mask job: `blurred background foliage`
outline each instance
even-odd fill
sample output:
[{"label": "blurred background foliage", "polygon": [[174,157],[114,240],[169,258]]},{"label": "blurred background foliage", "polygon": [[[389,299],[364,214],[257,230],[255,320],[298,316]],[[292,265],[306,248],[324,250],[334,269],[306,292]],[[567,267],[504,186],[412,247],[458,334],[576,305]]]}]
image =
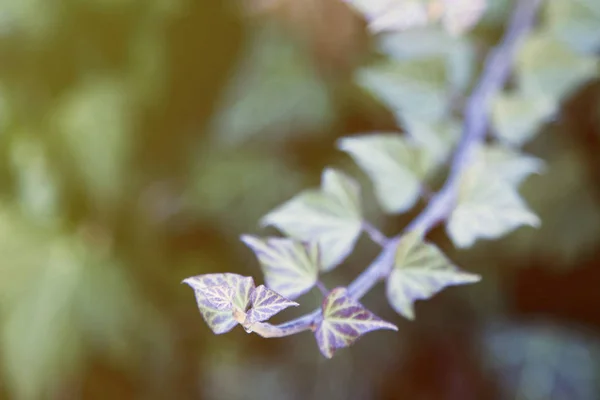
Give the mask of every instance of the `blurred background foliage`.
[{"label": "blurred background foliage", "polygon": [[[504,0],[428,0],[395,0],[403,18],[396,32],[371,37],[364,17],[339,0],[85,0],[0,0],[0,397],[8,399],[325,399],[598,399],[600,376],[600,91],[598,57],[600,50],[600,8],[596,0],[546,0],[538,29],[526,40],[509,87],[493,104],[493,133],[508,144],[519,145],[547,162],[545,174],[527,180],[522,193],[542,220],[541,230],[524,228],[500,241],[480,243],[467,251],[454,251],[441,227],[430,235],[461,267],[484,276],[481,284],[446,292],[419,306],[417,322],[403,321],[389,309],[379,288],[364,299],[371,310],[399,324],[401,333],[371,335],[325,362],[308,334],[277,340],[264,340],[239,330],[214,338],[199,317],[191,291],[179,284],[185,276],[226,270],[260,278],[258,263],[238,239],[240,233],[258,233],[257,221],[266,212],[303,189],[318,185],[320,170],[328,164],[343,167],[362,182],[367,216],[387,234],[397,233],[418,211],[387,219],[377,207],[367,178],[334,148],[337,137],[371,131],[408,131],[443,156],[458,137],[461,107],[481,68],[482,59],[503,31],[512,2]],[[377,252],[376,246],[361,238],[354,256],[324,281],[330,286],[350,281]],[[315,306],[321,297],[313,292],[286,318]]]}]

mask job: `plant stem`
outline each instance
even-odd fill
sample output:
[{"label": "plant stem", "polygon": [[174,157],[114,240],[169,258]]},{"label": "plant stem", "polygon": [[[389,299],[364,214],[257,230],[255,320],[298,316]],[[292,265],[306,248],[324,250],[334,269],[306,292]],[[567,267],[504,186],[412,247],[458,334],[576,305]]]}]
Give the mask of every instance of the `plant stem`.
[{"label": "plant stem", "polygon": [[374,242],[378,244],[382,247],[386,247],[384,246],[391,240],[386,236],[368,221],[363,221],[363,228]]},{"label": "plant stem", "polygon": [[[425,233],[447,217],[453,209],[461,178],[466,169],[471,165],[477,149],[484,140],[488,126],[491,101],[502,89],[510,73],[513,62],[521,41],[533,25],[541,0],[519,0],[512,15],[507,29],[501,41],[486,58],[483,71],[477,85],[468,99],[464,113],[463,132],[452,161],[448,178],[440,191],[433,196],[428,204],[420,214],[406,227],[405,231],[420,229]],[[387,239],[379,256],[352,282],[348,286],[348,292],[354,299],[360,299],[389,274],[400,235]],[[270,327],[263,329],[274,337],[283,336],[314,328],[321,317],[321,310],[317,309],[312,312],[289,322],[278,325],[263,324]]]},{"label": "plant stem", "polygon": [[320,290],[323,296],[328,296],[326,295],[330,292],[329,291],[322,281],[318,280],[316,283],[317,288]]}]

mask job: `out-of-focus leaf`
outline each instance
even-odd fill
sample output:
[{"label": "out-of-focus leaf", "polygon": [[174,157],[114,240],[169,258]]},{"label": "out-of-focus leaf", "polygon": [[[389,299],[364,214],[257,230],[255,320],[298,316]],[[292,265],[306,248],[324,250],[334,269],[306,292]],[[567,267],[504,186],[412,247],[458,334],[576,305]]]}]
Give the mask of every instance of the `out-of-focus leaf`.
[{"label": "out-of-focus leaf", "polygon": [[455,245],[460,248],[471,247],[477,239],[493,239],[498,238],[510,232],[523,225],[535,227],[540,226],[540,220],[527,206],[514,187],[493,174],[488,174],[482,166],[475,165],[462,178],[457,203],[448,220],[446,227],[449,235]]},{"label": "out-of-focus leaf", "polygon": [[392,31],[405,30],[422,26],[428,23],[429,18],[427,6],[426,2],[419,0],[345,0],[345,2],[362,14],[368,22],[368,26],[372,33],[377,33],[383,31]]},{"label": "out-of-focus leaf", "polygon": [[500,140],[514,146],[521,146],[532,139],[537,133],[541,125],[556,112],[558,105],[555,99],[549,96],[539,95],[532,95],[528,96],[523,94],[518,93],[516,94],[500,94],[494,99],[492,113],[492,119],[495,132]]},{"label": "out-of-focus leaf", "polygon": [[494,324],[486,329],[483,333],[482,341],[486,365],[500,380],[503,398],[517,398],[525,400],[594,400],[598,393],[597,375],[599,371],[597,362],[600,346],[596,341],[561,327],[549,325],[536,325]]},{"label": "out-of-focus leaf", "polygon": [[127,164],[130,152],[133,117],[131,107],[122,83],[115,79],[105,77],[88,79],[67,94],[58,108],[56,125],[69,155],[73,160],[91,196],[100,204],[117,200],[125,182]]},{"label": "out-of-focus leaf", "polygon": [[441,57],[445,61],[448,80],[453,88],[461,92],[466,90],[472,79],[476,61],[473,47],[466,37],[456,37],[451,35],[439,28],[433,26],[429,26],[424,28],[386,34],[381,36],[377,43],[378,48],[384,53],[397,60],[411,60]]},{"label": "out-of-focus leaf", "polygon": [[600,48],[600,8],[596,0],[552,0],[547,2],[545,9],[546,13],[547,27],[552,33],[578,52],[592,54]]},{"label": "out-of-focus leaf", "polygon": [[217,142],[238,145],[258,135],[263,135],[271,141],[291,133],[311,131],[328,125],[332,121],[333,111],[328,91],[323,81],[318,77],[307,52],[302,52],[298,43],[293,43],[285,33],[271,27],[255,32],[248,45],[248,49],[242,57],[241,63],[220,104],[220,109],[213,122],[213,129]]},{"label": "out-of-focus leaf", "polygon": [[429,123],[426,121],[416,120],[399,116],[399,123],[404,126],[407,132],[422,149],[426,149],[431,155],[437,165],[444,162],[458,141],[462,127],[460,123],[454,120],[450,120],[439,123]]},{"label": "out-of-focus leaf", "polygon": [[471,29],[479,20],[485,11],[487,4],[487,0],[442,0],[443,8],[442,23],[447,31],[454,35],[460,35]]},{"label": "out-of-focus leaf", "polygon": [[270,318],[286,308],[299,305],[297,302],[291,301],[279,294],[267,288],[263,285],[260,285],[253,290],[250,297],[251,307],[247,315],[247,321],[250,323],[266,321]]},{"label": "out-of-focus leaf", "polygon": [[400,135],[384,133],[374,133],[374,134],[343,138],[338,141],[338,149],[347,152],[372,180],[378,200],[386,213],[402,213],[411,208],[417,200],[421,191],[421,181],[426,175],[430,167],[430,157],[423,151]]},{"label": "out-of-focus leaf", "polygon": [[383,320],[365,308],[357,301],[351,298],[347,293],[346,288],[336,288],[330,292],[324,300],[322,306],[323,319],[319,324],[315,332],[315,336],[319,348],[322,354],[327,358],[331,358],[336,350],[342,348],[352,345],[358,338],[364,334],[374,330],[384,329],[397,330],[396,326]]},{"label": "out-of-focus leaf", "polygon": [[42,143],[38,140],[23,133],[16,135],[10,147],[10,155],[13,173],[16,177],[17,191],[20,206],[26,214],[39,222],[51,222],[57,218],[59,196],[55,171],[50,164]]},{"label": "out-of-focus leaf", "polygon": [[51,390],[67,374],[76,370],[79,364],[82,344],[77,319],[74,309],[81,268],[65,240],[59,240],[45,252],[47,258],[41,266],[27,265],[23,266],[37,270],[36,277],[20,288],[22,292],[11,303],[5,313],[1,336],[3,365],[8,378],[8,386],[15,397],[24,399],[37,398]]},{"label": "out-of-focus leaf", "polygon": [[253,250],[260,262],[267,286],[286,297],[294,299],[310,290],[317,282],[320,265],[320,254],[317,242],[302,242],[292,239],[275,237],[263,239],[248,235],[242,235],[241,240]]},{"label": "out-of-focus leaf", "polygon": [[191,176],[191,182],[186,202],[203,215],[213,218],[218,215],[221,220],[223,227],[240,232],[256,226],[256,221],[265,213],[280,202],[282,198],[290,197],[303,188],[303,181],[302,176],[297,170],[290,167],[279,158],[266,152],[240,149],[233,152],[225,152],[212,149],[210,154],[194,154],[199,161],[193,169]]},{"label": "out-of-focus leaf", "polygon": [[448,286],[460,285],[477,282],[482,278],[478,275],[462,271],[452,264],[441,251],[435,245],[424,242],[421,233],[415,230],[403,236],[398,246],[393,270],[387,280],[387,298],[394,309],[401,315],[409,319],[414,319],[414,304],[416,300],[428,299]]},{"label": "out-of-focus leaf", "polygon": [[485,169],[486,176],[493,179],[499,179],[511,186],[516,188],[520,186],[522,182],[532,174],[539,174],[544,171],[545,163],[541,160],[535,157],[514,151],[512,149],[496,145],[490,145],[481,147],[479,156],[480,168]]},{"label": "out-of-focus leaf", "polygon": [[517,71],[522,92],[527,96],[540,96],[555,99],[563,98],[579,87],[584,82],[596,76],[598,72],[598,62],[595,57],[579,55],[557,39],[541,32],[530,35],[526,38],[517,56]]},{"label": "out-of-focus leaf", "polygon": [[254,288],[254,283],[252,278],[230,273],[222,274],[210,274],[200,275],[184,279],[183,282],[189,285],[194,291],[198,307],[204,319],[207,324],[215,334],[222,334],[228,332],[235,327],[238,323],[234,318],[232,308],[227,308],[223,309],[216,306],[211,302],[212,292],[207,296],[204,291],[206,288],[216,286],[225,286],[233,289],[234,294],[231,300],[233,308],[245,313],[250,302],[250,296],[251,292]]},{"label": "out-of-focus leaf", "polygon": [[261,225],[271,225],[276,227],[287,235],[302,241],[316,241],[322,253],[322,259],[321,268],[325,271],[331,270],[345,259],[352,250],[357,239],[362,229],[362,220],[360,200],[360,188],[354,180],[341,172],[330,168],[323,170],[320,190],[306,190],[269,213],[261,221]]},{"label": "out-of-focus leaf", "polygon": [[359,71],[356,77],[358,84],[370,92],[394,112],[405,115],[425,121],[436,122],[447,114],[447,84],[448,80],[445,59],[440,57],[401,61],[395,60],[370,66]]},{"label": "out-of-focus leaf", "polygon": [[17,33],[23,35],[26,39],[43,40],[51,37],[58,24],[56,24],[65,8],[56,4],[60,2],[52,0],[23,0],[19,1],[2,1],[2,15],[0,18],[0,35],[8,33]]}]

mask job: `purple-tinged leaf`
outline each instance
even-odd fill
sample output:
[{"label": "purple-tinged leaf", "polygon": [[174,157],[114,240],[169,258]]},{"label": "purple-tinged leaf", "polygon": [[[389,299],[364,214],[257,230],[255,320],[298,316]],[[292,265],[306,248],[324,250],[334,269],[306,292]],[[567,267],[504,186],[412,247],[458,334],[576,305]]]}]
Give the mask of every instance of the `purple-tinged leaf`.
[{"label": "purple-tinged leaf", "polygon": [[398,328],[394,325],[381,319],[365,308],[357,301],[351,298],[347,293],[346,288],[336,288],[330,292],[324,300],[322,306],[323,318],[315,332],[315,336],[320,350],[325,357],[331,358],[337,349],[350,346],[353,343],[362,335],[373,330],[384,329],[397,330]]},{"label": "purple-tinged leaf", "polygon": [[303,241],[317,241],[321,252],[321,270],[329,271],[338,265],[350,254],[362,229],[362,222],[359,187],[355,180],[336,170],[328,168],[323,171],[320,190],[308,190],[301,193],[268,214],[261,221],[261,225],[271,225],[293,238]]},{"label": "purple-tinged leaf", "polygon": [[[210,274],[200,275],[188,278],[182,281],[194,289],[195,295],[200,312],[206,322],[215,334],[220,334],[228,332],[239,323],[233,318],[233,308],[245,312],[249,304],[251,291],[254,289],[254,283],[252,277],[244,277],[238,274],[224,273],[222,274]],[[226,309],[221,309],[213,304],[209,299],[214,299],[214,289],[210,290],[208,297],[206,293],[207,288],[221,287],[224,286],[232,288],[233,292],[231,299],[232,306]]]},{"label": "purple-tinged leaf", "polygon": [[218,285],[214,286],[209,286],[202,289],[199,289],[205,297],[206,301],[219,310],[224,310],[231,309],[232,305],[232,300],[234,293],[234,288],[226,285]]},{"label": "purple-tinged leaf", "polygon": [[477,282],[481,279],[479,275],[463,272],[451,263],[435,245],[423,242],[421,232],[414,231],[404,235],[401,239],[397,249],[394,267],[387,280],[387,297],[392,307],[400,314],[409,319],[414,319],[414,301],[429,298],[448,286],[459,285]]},{"label": "purple-tinged leaf", "polygon": [[260,284],[251,294],[251,302],[252,306],[247,315],[247,321],[250,323],[266,321],[267,320],[276,314],[285,309],[292,306],[298,306],[299,304],[286,298]]},{"label": "purple-tinged leaf", "polygon": [[248,235],[242,235],[241,240],[253,250],[260,262],[267,286],[283,296],[293,300],[310,290],[317,282],[319,270],[319,250],[317,242],[303,242],[287,238],[272,238],[262,239]]}]

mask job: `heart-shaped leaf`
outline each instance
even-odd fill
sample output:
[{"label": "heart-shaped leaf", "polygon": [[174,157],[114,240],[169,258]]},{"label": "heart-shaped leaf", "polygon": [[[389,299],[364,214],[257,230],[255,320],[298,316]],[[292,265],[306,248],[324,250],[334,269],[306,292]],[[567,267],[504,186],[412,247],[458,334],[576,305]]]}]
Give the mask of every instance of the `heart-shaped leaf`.
[{"label": "heart-shaped leaf", "polygon": [[[251,292],[254,288],[254,283],[252,278],[230,273],[225,273],[221,274],[208,274],[191,277],[182,281],[193,288],[198,306],[201,314],[207,324],[215,334],[220,334],[228,332],[235,327],[238,323],[234,318],[233,313],[234,308],[244,313],[249,305]],[[222,308],[223,299],[218,300],[216,305],[211,302],[218,298],[218,292],[228,293],[228,289],[221,290],[222,286],[231,288],[233,292],[231,298],[231,307],[227,308]],[[211,289],[207,291],[207,287]]]},{"label": "heart-shaped leaf", "polygon": [[267,288],[263,285],[259,285],[251,294],[251,302],[252,306],[247,315],[247,322],[250,323],[266,321],[267,320],[284,309],[293,306],[298,306],[299,304],[293,301],[291,301],[277,293]]},{"label": "heart-shaped leaf", "polygon": [[397,330],[396,326],[381,319],[365,308],[357,301],[351,298],[347,293],[346,288],[336,288],[330,292],[324,300],[322,306],[322,310],[323,318],[315,331],[315,335],[319,349],[325,357],[331,358],[337,349],[350,346],[353,343],[362,335],[373,330],[384,329]]},{"label": "heart-shaped leaf", "polygon": [[249,235],[242,235],[241,240],[253,250],[259,260],[267,286],[287,298],[294,299],[310,290],[315,284],[318,278],[320,259],[319,249],[317,242],[304,242],[287,238],[273,238],[262,239]]},{"label": "heart-shaped leaf", "polygon": [[359,187],[355,181],[341,172],[328,168],[322,173],[321,190],[308,190],[301,193],[268,214],[261,221],[262,225],[273,225],[290,237],[303,241],[316,241],[322,253],[322,270],[327,271],[332,269],[344,260],[352,250],[362,229],[362,222]]},{"label": "heart-shaped leaf", "polygon": [[392,307],[400,314],[409,319],[414,319],[414,304],[416,300],[428,299],[448,286],[459,285],[478,282],[481,276],[461,271],[452,264],[435,245],[423,242],[421,232],[413,231],[403,236],[398,246],[393,270],[387,280],[387,297]]},{"label": "heart-shaped leaf", "polygon": [[446,227],[449,235],[455,245],[460,248],[471,247],[478,238],[491,239],[500,237],[523,225],[537,227],[541,224],[539,219],[527,206],[513,186],[492,173],[488,173],[485,169],[476,164],[462,177],[460,190],[456,205],[448,220]]},{"label": "heart-shaped leaf", "polygon": [[397,134],[376,133],[374,134],[342,138],[338,143],[338,148],[348,153],[373,181],[376,195],[384,211],[388,213],[400,213],[408,210],[417,202],[421,189],[421,180],[427,173],[430,168],[431,160],[425,152],[402,136]]}]

